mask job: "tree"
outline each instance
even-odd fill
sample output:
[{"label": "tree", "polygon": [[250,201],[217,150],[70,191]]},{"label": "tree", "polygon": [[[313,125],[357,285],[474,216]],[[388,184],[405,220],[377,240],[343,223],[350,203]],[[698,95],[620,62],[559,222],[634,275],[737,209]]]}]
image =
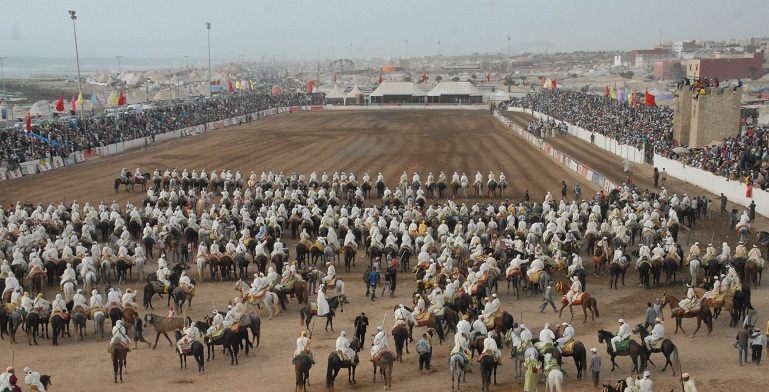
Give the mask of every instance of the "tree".
[{"label": "tree", "polygon": [[405,82],[413,82],[413,81],[410,75],[408,75],[404,77],[402,81]]},{"label": "tree", "polygon": [[635,74],[631,71],[626,71],[622,72],[619,72],[619,75],[624,78],[627,79],[632,79],[632,78],[634,75]]},{"label": "tree", "polygon": [[516,84],[511,75],[507,75],[504,80],[504,85],[507,86],[507,92],[510,93],[510,86]]},{"label": "tree", "polygon": [[749,68],[749,72],[751,76],[751,79],[756,79],[755,75],[758,71],[758,68],[755,66],[750,66]]},{"label": "tree", "polygon": [[682,63],[674,63],[671,68],[671,71],[670,71],[672,79],[677,80],[683,79],[685,76],[685,70]]},{"label": "tree", "polygon": [[457,76],[456,76],[452,78],[452,81],[456,82],[460,81],[460,78]]},{"label": "tree", "polygon": [[435,77],[436,82],[439,82],[444,78],[440,75],[439,75]]}]

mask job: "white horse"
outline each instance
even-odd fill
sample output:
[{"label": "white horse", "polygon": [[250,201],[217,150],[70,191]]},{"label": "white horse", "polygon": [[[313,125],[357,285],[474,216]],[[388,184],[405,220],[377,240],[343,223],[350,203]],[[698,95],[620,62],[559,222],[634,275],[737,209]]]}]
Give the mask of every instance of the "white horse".
[{"label": "white horse", "polygon": [[97,341],[101,341],[104,335],[104,328],[105,320],[106,316],[104,312],[100,311],[94,313],[93,317],[94,325],[94,333],[97,337]]},{"label": "white horse", "polygon": [[691,284],[692,287],[696,287],[698,273],[700,268],[700,261],[696,259],[693,259],[689,261],[689,267],[691,279],[692,279]]},{"label": "white horse", "polygon": [[207,265],[207,261],[205,257],[203,256],[199,256],[196,258],[196,262],[199,272],[199,281],[202,283],[204,280],[205,274],[205,270]]},{"label": "white horse", "polygon": [[144,267],[146,260],[144,257],[139,256],[134,259],[135,266],[137,267],[137,272],[138,278],[139,280],[143,280],[146,276],[146,274],[144,270]]},{"label": "white horse", "polygon": [[75,293],[75,283],[69,281],[63,284],[63,291],[65,295],[65,301],[68,302],[72,301]]},{"label": "white horse", "polygon": [[276,316],[281,312],[281,309],[278,296],[270,291],[266,291],[263,297],[259,299],[253,299],[250,294],[250,286],[241,280],[238,280],[234,285],[233,289],[240,292],[241,298],[247,298],[250,303],[258,305],[262,304],[267,308],[269,317],[267,319],[271,319]]},{"label": "white horse", "polygon": [[563,392],[563,387],[562,389],[563,381],[563,374],[561,370],[557,368],[552,368],[549,372],[547,379],[547,392]]},{"label": "white horse", "polygon": [[83,278],[83,290],[87,292],[88,292],[90,287],[91,287],[97,283],[97,278],[96,274],[92,271],[88,271]]}]

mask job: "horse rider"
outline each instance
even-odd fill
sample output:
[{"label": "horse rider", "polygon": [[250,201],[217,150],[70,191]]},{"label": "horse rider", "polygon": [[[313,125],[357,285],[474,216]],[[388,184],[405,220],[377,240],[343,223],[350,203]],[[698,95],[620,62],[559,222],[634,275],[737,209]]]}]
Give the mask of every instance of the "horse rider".
[{"label": "horse rider", "polygon": [[665,256],[665,251],[659,242],[652,251],[651,260],[652,262],[656,260],[663,261]]},{"label": "horse rider", "polygon": [[393,328],[394,328],[400,325],[408,326],[409,322],[416,326],[417,322],[411,312],[406,309],[404,304],[400,304],[398,308],[394,312],[395,323]]},{"label": "horse rider", "polygon": [[443,311],[444,303],[444,297],[442,291],[440,287],[436,287],[431,293],[429,297],[431,304],[428,310],[433,313],[437,315]]},{"label": "horse rider", "polygon": [[9,291],[14,292],[21,287],[18,280],[15,276],[13,272],[8,272],[8,276],[5,280],[5,288],[3,292],[3,296],[5,296],[5,293]]},{"label": "horse rider", "polygon": [[583,262],[582,258],[576,253],[572,253],[572,263],[568,268],[568,273],[571,275],[575,270],[580,269],[584,269]]},{"label": "horse rider", "polygon": [[111,306],[122,306],[122,302],[121,293],[117,290],[111,287],[109,293],[108,291],[107,299],[107,303]]},{"label": "horse rider", "polygon": [[181,275],[179,279],[179,287],[185,289],[190,292],[188,293],[193,293],[195,288],[195,287],[190,278],[187,274],[186,276],[186,271],[182,271]]},{"label": "horse rider", "polygon": [[582,291],[582,286],[581,282],[577,276],[571,276],[572,283],[570,289],[567,293],[566,297],[570,306],[576,298],[578,298]]},{"label": "horse rider", "polygon": [[694,289],[690,284],[687,284],[687,292],[686,297],[679,302],[678,307],[684,310],[684,312],[688,312],[690,309],[694,309],[698,306],[700,302],[696,296]]},{"label": "horse rider", "polygon": [[200,331],[197,327],[195,322],[192,322],[189,327],[185,330],[185,334],[177,343],[177,352],[182,355],[182,346],[186,345],[190,345],[196,341],[200,342],[201,340]]},{"label": "horse rider", "polygon": [[120,178],[122,183],[127,183],[128,181],[128,177],[127,179],[128,171],[127,172],[126,168],[122,168],[121,172],[120,173]]},{"label": "horse rider", "polygon": [[308,336],[309,335],[308,331],[304,330],[300,333],[300,337],[296,339],[296,349],[294,353],[294,357],[302,354],[307,355],[311,358],[313,365],[314,363],[314,350],[310,350],[311,340]]},{"label": "horse rider", "polygon": [[71,263],[67,263],[66,268],[61,277],[61,280],[60,285],[63,289],[65,283],[71,282],[75,285],[77,285],[77,278],[75,270],[72,268],[72,264]]},{"label": "horse rider", "polygon": [[321,284],[317,296],[317,311],[316,315],[320,317],[324,316],[330,312],[330,309],[327,298],[325,294],[325,285]]},{"label": "horse rider", "polygon": [[164,261],[161,265],[160,261],[162,259],[162,255],[160,260],[159,260],[158,265],[158,269],[156,272],[156,276],[158,281],[162,283],[165,287],[170,287],[171,285],[170,280],[169,282],[168,277],[170,274]]},{"label": "horse rider", "polygon": [[472,330],[472,328],[470,322],[468,321],[469,317],[467,314],[464,314],[461,320],[457,323],[456,328],[457,334],[465,333],[469,336]]},{"label": "horse rider", "polygon": [[[492,294],[492,300],[486,304],[484,308],[482,313],[487,320],[492,320],[492,316],[500,310],[500,302],[496,294]],[[488,297],[485,298],[488,300]]]},{"label": "horse rider", "polygon": [[699,242],[695,242],[690,248],[689,252],[686,258],[687,262],[693,260],[691,259],[695,259],[699,260],[701,255],[701,250],[699,246]]},{"label": "horse rider", "polygon": [[342,354],[342,359],[346,361],[352,361],[355,356],[355,351],[350,347],[350,343],[346,336],[346,332],[341,330],[340,336],[337,338],[335,348],[336,346],[336,351]]},{"label": "horse rider", "polygon": [[501,363],[501,356],[502,354],[497,345],[497,343],[494,337],[495,331],[489,331],[484,339],[483,354],[488,354],[493,355],[498,365],[502,364]]},{"label": "horse rider", "polygon": [[488,332],[487,328],[484,322],[485,317],[482,313],[472,324],[472,333],[468,333],[468,335],[473,341],[480,336],[485,336]]},{"label": "horse rider", "polygon": [[573,326],[567,322],[562,323],[563,330],[560,337],[556,341],[557,346],[560,352],[563,346],[567,343],[574,338],[575,332]]},{"label": "horse rider", "polygon": [[540,340],[536,345],[537,348],[540,349],[549,345],[553,345],[554,339],[555,341],[555,336],[554,332],[550,328],[550,323],[545,323],[542,331],[540,332],[539,339]]},{"label": "horse rider", "polygon": [[137,294],[138,293],[130,288],[128,288],[121,298],[123,306],[126,307],[131,307],[135,309],[135,310],[138,309],[138,305],[135,302],[135,298]]},{"label": "horse rider", "polygon": [[122,344],[126,349],[130,351],[130,340],[127,334],[126,329],[123,325],[123,320],[117,320],[116,324],[112,329],[112,337],[110,341],[110,345]]},{"label": "horse rider", "polygon": [[66,315],[68,312],[66,305],[66,303],[63,298],[61,294],[57,294],[55,299],[52,303],[52,313],[59,312],[60,312]]},{"label": "horse rider", "polygon": [[717,260],[719,260],[719,262],[723,263],[726,261],[731,259],[731,249],[727,242],[723,242],[722,245],[722,250],[721,254],[717,256]]},{"label": "horse rider", "polygon": [[618,322],[620,325],[618,332],[610,341],[614,352],[617,352],[616,344],[625,340],[630,337],[630,326],[626,323],[624,319],[619,319]]},{"label": "horse rider", "polygon": [[450,357],[454,355],[460,355],[464,357],[465,361],[469,363],[470,359],[471,361],[472,352],[468,349],[469,343],[468,333],[458,331],[455,337],[455,345],[452,349],[450,353]]},{"label": "horse rider", "polygon": [[650,335],[644,338],[644,344],[646,345],[647,349],[651,351],[653,345],[665,338],[664,337],[664,327],[660,318],[655,318],[655,325]]},{"label": "horse rider", "polygon": [[82,289],[78,289],[76,293],[73,297],[73,306],[72,308],[73,310],[79,307],[84,311],[87,312],[89,309],[87,305],[86,300],[83,294],[83,290]]},{"label": "horse rider", "polygon": [[762,269],[764,265],[764,259],[763,259],[761,250],[758,247],[758,245],[754,244],[752,248],[748,254],[748,260],[752,260],[755,262],[758,267]]},{"label": "horse rider", "polygon": [[735,255],[734,253],[735,258],[743,257],[744,258],[748,258],[748,251],[745,245],[744,246],[744,241],[740,241],[736,247],[735,248]]},{"label": "horse rider", "polygon": [[31,370],[29,367],[25,367],[23,371],[27,374],[24,380],[27,385],[30,389],[28,390],[32,391],[45,392],[46,390],[41,380],[41,376],[39,372]]},{"label": "horse rider", "polygon": [[712,243],[709,243],[706,249],[706,252],[702,259],[706,264],[710,259],[717,257],[716,256],[716,250],[713,246]]},{"label": "horse rider", "polygon": [[378,355],[382,350],[388,350],[389,348],[388,337],[384,331],[383,326],[379,325],[381,326],[377,326],[377,332],[373,339],[371,349],[371,355],[372,359]]},{"label": "horse rider", "polygon": [[103,300],[101,295],[97,289],[93,289],[91,292],[91,297],[89,302],[90,306],[91,309],[98,308],[104,308]]}]

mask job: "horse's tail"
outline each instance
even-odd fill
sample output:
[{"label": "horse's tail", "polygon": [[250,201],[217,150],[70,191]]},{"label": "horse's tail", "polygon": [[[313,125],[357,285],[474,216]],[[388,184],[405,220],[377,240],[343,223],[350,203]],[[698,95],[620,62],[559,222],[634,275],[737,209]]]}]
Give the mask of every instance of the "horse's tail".
[{"label": "horse's tail", "polygon": [[594,312],[596,317],[600,317],[600,316],[597,304],[597,300],[593,297],[591,297],[591,306]]},{"label": "horse's tail", "polygon": [[304,308],[300,309],[300,326],[304,325],[305,323],[306,316],[305,312],[305,308],[303,307]]},{"label": "horse's tail", "polygon": [[191,325],[192,323],[192,321],[190,317],[188,316],[186,317],[187,325]]},{"label": "horse's tail", "polygon": [[330,357],[328,362],[329,362],[327,367],[326,380],[327,388],[330,389],[332,388],[333,378],[333,370]]},{"label": "horse's tail", "polygon": [[678,372],[680,375],[681,369],[681,365],[677,346],[673,343],[673,353],[675,360],[673,364],[673,368],[674,372]]}]

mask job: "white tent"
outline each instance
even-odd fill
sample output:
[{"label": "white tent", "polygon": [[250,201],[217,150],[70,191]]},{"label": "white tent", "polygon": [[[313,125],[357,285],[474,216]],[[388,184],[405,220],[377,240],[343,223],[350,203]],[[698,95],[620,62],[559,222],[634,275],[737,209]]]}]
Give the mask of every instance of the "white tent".
[{"label": "white tent", "polygon": [[356,84],[351,91],[346,94],[345,97],[345,98],[350,99],[357,99],[362,93],[361,91]]},{"label": "white tent", "polygon": [[171,98],[169,93],[168,90],[165,89],[161,90],[156,94],[155,94],[151,101],[157,101],[155,102],[162,101],[170,101]]},{"label": "white tent", "polygon": [[404,96],[421,97],[425,96],[425,92],[418,88],[414,82],[384,82],[371,93],[370,97],[397,96]]},{"label": "white tent", "polygon": [[[52,105],[51,103],[45,100],[36,101],[32,106],[29,111],[30,115],[33,117],[41,116],[48,117],[52,116],[54,112],[55,104]],[[16,113],[15,109],[13,113]]]},{"label": "white tent", "polygon": [[328,100],[343,100],[345,97],[344,88],[340,88],[336,83],[333,88],[330,92],[326,93],[325,98]]},{"label": "white tent", "polygon": [[482,94],[478,88],[469,82],[452,82],[442,82],[427,93],[427,96],[432,97],[439,97],[443,95],[452,96],[481,96]]}]

